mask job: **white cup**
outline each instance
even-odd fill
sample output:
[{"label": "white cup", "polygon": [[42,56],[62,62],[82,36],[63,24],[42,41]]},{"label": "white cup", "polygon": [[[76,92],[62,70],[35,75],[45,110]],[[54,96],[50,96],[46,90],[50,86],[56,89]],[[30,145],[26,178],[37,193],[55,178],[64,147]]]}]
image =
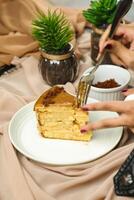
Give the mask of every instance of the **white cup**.
[{"label": "white cup", "polygon": [[[91,87],[89,95],[89,97],[96,99],[100,101],[107,101],[120,100],[124,100],[125,97],[124,96],[122,93],[122,90],[126,88],[128,85],[131,77],[129,71],[125,69],[115,65],[111,65],[107,64],[105,65],[100,65],[96,72],[95,73],[95,77],[93,83],[94,84],[98,83],[99,82],[103,82],[110,79],[114,79],[120,86],[113,88],[99,88],[92,86]],[[92,70],[94,68],[92,67],[90,68],[83,73],[86,74]]]}]

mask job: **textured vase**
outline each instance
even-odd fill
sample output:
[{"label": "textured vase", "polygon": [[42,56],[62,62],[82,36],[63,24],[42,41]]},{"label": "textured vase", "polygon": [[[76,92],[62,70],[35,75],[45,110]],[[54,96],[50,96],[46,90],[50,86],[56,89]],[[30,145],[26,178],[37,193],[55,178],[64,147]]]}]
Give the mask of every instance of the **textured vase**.
[{"label": "textured vase", "polygon": [[78,66],[78,62],[73,49],[71,45],[68,51],[64,54],[60,55],[54,55],[45,53],[47,52],[41,51],[41,56],[39,64],[39,68],[42,76],[45,81],[50,85],[64,84],[68,82],[73,82],[76,80],[78,73],[79,68]]}]

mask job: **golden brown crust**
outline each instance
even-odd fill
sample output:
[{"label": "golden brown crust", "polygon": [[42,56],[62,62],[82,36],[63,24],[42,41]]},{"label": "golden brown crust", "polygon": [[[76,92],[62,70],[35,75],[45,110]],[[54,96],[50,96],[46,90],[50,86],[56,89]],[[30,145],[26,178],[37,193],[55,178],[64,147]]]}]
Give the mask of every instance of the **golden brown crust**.
[{"label": "golden brown crust", "polygon": [[41,95],[37,101],[34,107],[34,110],[48,106],[50,105],[48,104],[56,104],[54,103],[63,104],[68,103],[69,105],[69,103],[74,105],[75,103],[75,97],[69,94],[65,91],[63,87],[55,86],[54,87],[48,90]]}]

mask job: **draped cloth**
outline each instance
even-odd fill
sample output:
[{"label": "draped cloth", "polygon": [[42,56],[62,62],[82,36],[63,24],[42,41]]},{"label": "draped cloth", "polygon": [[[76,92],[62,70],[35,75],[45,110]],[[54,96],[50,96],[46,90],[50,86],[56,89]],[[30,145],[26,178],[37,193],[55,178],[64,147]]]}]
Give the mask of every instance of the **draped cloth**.
[{"label": "draped cloth", "polygon": [[32,20],[36,17],[38,12],[42,11],[47,14],[48,9],[49,9],[53,10],[58,9],[64,12],[68,19],[70,21],[75,32],[80,33],[82,32],[86,23],[79,9],[74,9],[61,7],[57,7],[50,5],[47,1],[43,0],[28,0],[30,1],[24,0],[0,0],[0,8],[1,12],[0,17],[0,65],[9,64],[14,56],[25,56],[23,55],[34,53],[38,51],[38,44],[32,37],[31,29],[32,25]]},{"label": "draped cloth", "polygon": [[[45,10],[49,3],[39,0],[37,1],[1,0],[0,3],[1,11],[0,20],[0,30],[1,34],[0,39],[0,59],[1,63],[10,63],[10,61],[17,66],[18,70],[11,73],[0,78],[0,161],[0,199],[5,200],[128,200],[132,198],[119,197],[114,194],[113,177],[116,173],[121,165],[132,150],[134,145],[134,138],[133,134],[126,131],[117,147],[106,155],[92,162],[69,166],[53,166],[36,162],[26,157],[17,151],[11,144],[8,133],[8,125],[10,120],[15,112],[28,103],[36,99],[39,95],[50,87],[44,82],[38,69],[38,58],[33,55],[28,54],[37,50],[38,44],[32,39],[29,27],[35,11],[39,9]],[[73,83],[68,83],[64,85],[65,89],[74,93],[80,77],[84,70],[91,66],[91,62],[89,53],[90,43],[90,37],[89,33],[83,33],[77,40],[77,46],[81,54],[84,55],[80,61],[80,69],[78,79]],[[63,8],[73,24],[74,29],[78,31],[79,27],[81,32],[85,22],[81,18],[76,20],[76,16],[79,17],[78,11],[73,12],[74,15],[71,15],[71,9]]]}]

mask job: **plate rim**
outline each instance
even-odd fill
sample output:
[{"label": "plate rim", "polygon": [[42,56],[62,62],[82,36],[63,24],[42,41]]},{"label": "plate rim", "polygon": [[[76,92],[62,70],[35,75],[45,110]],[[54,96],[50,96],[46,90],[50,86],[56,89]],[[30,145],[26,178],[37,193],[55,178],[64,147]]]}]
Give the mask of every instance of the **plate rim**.
[{"label": "plate rim", "polygon": [[[27,158],[39,163],[41,163],[52,166],[69,166],[78,165],[86,163],[92,162],[106,155],[114,149],[119,143],[123,135],[123,126],[120,126],[121,130],[120,136],[119,138],[114,145],[113,148],[112,148],[104,154],[100,156],[96,157],[98,158],[92,158],[94,159],[88,160],[83,162],[83,161],[75,163],[71,163],[71,162],[67,164],[68,163],[60,164],[56,164],[55,162],[51,163],[43,161],[39,158],[36,158],[31,155],[19,147],[20,146],[16,144],[13,139],[11,135],[12,135],[11,130],[11,126],[14,120],[19,113],[24,109],[26,109],[26,107],[28,107],[33,104],[34,106],[35,101],[33,101],[23,106],[17,111],[15,112],[10,121],[8,127],[8,133],[10,140],[11,143],[15,148],[20,153]],[[93,98],[88,97],[90,98],[88,99],[91,99],[95,102],[99,102],[99,101]],[[114,113],[118,115],[118,113],[114,112]]]}]

